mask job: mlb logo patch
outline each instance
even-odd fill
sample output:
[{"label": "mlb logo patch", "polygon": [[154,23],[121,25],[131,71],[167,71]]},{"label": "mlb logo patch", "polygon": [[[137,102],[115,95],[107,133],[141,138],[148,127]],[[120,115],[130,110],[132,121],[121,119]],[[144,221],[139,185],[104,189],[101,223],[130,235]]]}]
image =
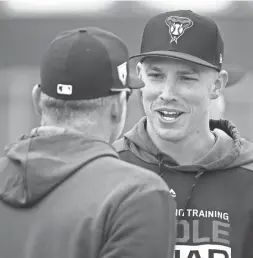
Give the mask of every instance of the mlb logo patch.
[{"label": "mlb logo patch", "polygon": [[126,85],[127,73],[127,62],[124,62],[124,63],[118,66],[117,68],[118,72],[118,76],[123,85]]},{"label": "mlb logo patch", "polygon": [[57,93],[61,95],[72,95],[72,87],[73,89],[72,85],[70,85],[58,84],[57,87]]}]

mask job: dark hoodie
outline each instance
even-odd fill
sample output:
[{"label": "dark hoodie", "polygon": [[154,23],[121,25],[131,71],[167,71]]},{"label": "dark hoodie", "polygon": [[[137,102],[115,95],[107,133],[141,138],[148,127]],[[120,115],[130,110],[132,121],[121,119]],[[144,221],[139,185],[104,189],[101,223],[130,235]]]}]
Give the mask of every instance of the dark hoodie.
[{"label": "dark hoodie", "polygon": [[122,159],[133,164],[152,170],[158,174],[160,174],[169,186],[177,202],[177,214],[178,224],[177,243],[175,253],[175,258],[226,258],[230,257],[237,258],[253,258],[253,171],[253,144],[240,137],[236,128],[231,122],[224,120],[210,120],[210,128],[213,132],[216,138],[215,146],[200,160],[195,165],[181,166],[169,157],[159,151],[149,137],[146,131],[146,118],[143,118],[131,131],[125,134],[123,138],[117,141],[114,145]]},{"label": "dark hoodie", "polygon": [[76,132],[54,127],[42,127],[35,130],[28,136],[22,137],[20,141],[8,146],[5,151],[5,156],[0,161],[0,258],[122,258],[165,258],[173,256],[176,233],[175,202],[168,192],[168,187],[159,177],[148,171],[119,160],[117,152],[105,142],[94,140],[88,140],[81,134]]}]

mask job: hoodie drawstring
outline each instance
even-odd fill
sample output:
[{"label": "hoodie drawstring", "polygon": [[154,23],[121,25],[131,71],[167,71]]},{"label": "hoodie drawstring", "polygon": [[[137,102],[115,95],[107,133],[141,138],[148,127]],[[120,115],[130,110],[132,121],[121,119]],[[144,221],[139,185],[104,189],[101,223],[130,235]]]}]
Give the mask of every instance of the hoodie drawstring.
[{"label": "hoodie drawstring", "polygon": [[[205,170],[200,170],[196,175],[194,178],[194,182],[191,187],[189,194],[186,200],[184,205],[183,206],[183,211],[179,217],[179,220],[178,218],[177,222],[181,221],[182,217],[184,216],[185,212],[188,208],[191,200],[193,196],[194,191],[198,182],[200,178],[203,174]],[[159,161],[159,176],[162,177],[163,177],[164,172],[162,170],[163,161],[163,157],[159,155],[158,157]]]},{"label": "hoodie drawstring", "polygon": [[191,189],[184,205],[183,206],[183,212],[179,217],[178,222],[181,221],[182,217],[184,216],[185,212],[188,208],[191,200],[193,196],[194,191],[199,180],[202,175],[203,175],[204,171],[204,170],[198,172],[194,179],[194,183],[192,184]]},{"label": "hoodie drawstring", "polygon": [[164,172],[162,171],[161,167],[163,163],[163,156],[159,154],[158,155],[157,157],[159,161],[159,176],[162,177],[163,177]]}]

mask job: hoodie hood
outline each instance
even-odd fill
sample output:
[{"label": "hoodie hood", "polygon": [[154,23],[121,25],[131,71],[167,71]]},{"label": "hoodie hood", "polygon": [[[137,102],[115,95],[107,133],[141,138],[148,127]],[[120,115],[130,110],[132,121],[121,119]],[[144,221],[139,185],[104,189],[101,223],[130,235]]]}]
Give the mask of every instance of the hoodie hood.
[{"label": "hoodie hood", "polygon": [[0,199],[8,205],[18,208],[29,208],[36,204],[74,173],[91,161],[103,156],[110,156],[118,158],[116,151],[110,145],[105,142],[93,139],[86,139],[84,135],[76,131],[55,127],[41,127],[33,130],[30,135],[23,135],[18,142],[10,145],[5,148],[5,156],[0,161]]},{"label": "hoodie hood", "polygon": [[202,158],[193,165],[185,166],[179,166],[175,160],[163,153],[161,153],[151,140],[146,130],[147,117],[143,117],[140,121],[133,129],[123,136],[127,139],[127,143],[132,153],[147,163],[158,164],[162,162],[167,164],[167,166],[171,166],[175,170],[194,172],[201,170],[211,170],[224,169],[246,165],[247,164],[253,162],[253,144],[240,137],[239,133],[235,126],[229,120],[210,120],[209,126],[211,131],[215,134],[216,141],[212,149]]}]

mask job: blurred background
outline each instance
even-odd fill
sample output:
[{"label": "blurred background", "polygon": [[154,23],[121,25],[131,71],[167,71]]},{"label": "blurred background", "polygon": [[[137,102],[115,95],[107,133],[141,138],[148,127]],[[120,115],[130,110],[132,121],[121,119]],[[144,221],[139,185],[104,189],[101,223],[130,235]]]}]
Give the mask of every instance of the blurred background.
[{"label": "blurred background", "polygon": [[[234,72],[228,87],[224,90],[225,107],[223,101],[214,105],[214,116],[222,116],[233,121],[240,131],[242,136],[253,141],[253,99],[253,88],[252,84],[253,78],[253,1],[228,1],[224,0],[216,1],[173,1],[155,0],[144,1],[78,0],[63,1],[43,0],[10,0],[8,1],[0,1],[0,82],[0,119],[1,123],[0,132],[0,151],[2,155],[5,144],[16,140],[22,133],[29,132],[31,128],[39,125],[39,118],[33,110],[31,98],[31,90],[34,84],[39,83],[39,66],[44,50],[52,39],[61,31],[81,27],[96,26],[109,30],[121,37],[127,45],[131,55],[139,52],[142,33],[147,20],[158,13],[176,9],[189,9],[209,16],[217,22],[223,35],[225,44],[225,54],[224,61]],[[143,115],[138,92],[134,93],[129,102],[128,120],[124,131],[129,130]],[[219,108],[226,107],[220,115]]]}]

